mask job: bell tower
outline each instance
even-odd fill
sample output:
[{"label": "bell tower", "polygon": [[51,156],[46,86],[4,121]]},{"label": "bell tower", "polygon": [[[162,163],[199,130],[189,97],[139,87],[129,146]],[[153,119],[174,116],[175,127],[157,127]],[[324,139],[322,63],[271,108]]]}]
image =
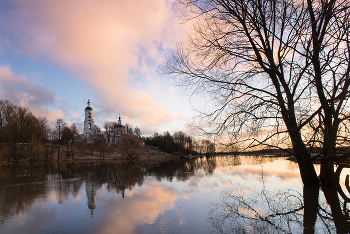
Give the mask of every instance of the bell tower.
[{"label": "bell tower", "polygon": [[84,126],[84,130],[83,134],[84,136],[88,136],[90,133],[94,125],[93,112],[93,110],[91,106],[90,107],[90,102],[88,99],[87,105],[88,105],[85,109],[85,115]]}]

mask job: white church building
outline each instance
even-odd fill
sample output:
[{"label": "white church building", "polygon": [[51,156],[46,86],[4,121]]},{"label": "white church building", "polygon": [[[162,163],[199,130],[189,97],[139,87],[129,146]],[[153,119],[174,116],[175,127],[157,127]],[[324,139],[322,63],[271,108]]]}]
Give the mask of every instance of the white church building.
[{"label": "white church building", "polygon": [[83,135],[87,137],[89,136],[93,128],[94,124],[93,112],[93,108],[90,105],[90,101],[88,100],[87,104],[88,104],[86,108],[85,109],[85,113],[84,128]]},{"label": "white church building", "polygon": [[[107,122],[105,127],[106,129],[107,130],[102,132],[105,138],[108,145],[116,145],[120,136],[124,133],[126,132],[126,128],[122,123],[121,117],[119,116],[117,124],[116,122]],[[93,109],[89,100],[88,100],[86,109],[85,110],[84,128],[83,135],[88,139],[89,139],[93,129],[94,129]]]}]

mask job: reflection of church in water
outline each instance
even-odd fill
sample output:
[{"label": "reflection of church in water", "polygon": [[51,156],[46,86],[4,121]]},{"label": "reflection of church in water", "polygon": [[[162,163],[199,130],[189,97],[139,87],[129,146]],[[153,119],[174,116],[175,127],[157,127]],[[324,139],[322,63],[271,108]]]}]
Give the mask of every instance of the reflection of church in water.
[{"label": "reflection of church in water", "polygon": [[[126,128],[122,123],[121,117],[119,116],[117,124],[116,122],[108,122],[106,125],[107,128],[106,131],[102,132],[105,138],[108,145],[116,145],[119,138],[122,134],[126,132]],[[89,139],[94,133],[95,128],[99,129],[97,126],[95,127],[93,115],[93,109],[89,100],[88,99],[87,106],[85,109],[84,129],[83,134],[84,136]]]},{"label": "reflection of church in water", "polygon": [[99,185],[94,183],[92,180],[88,179],[87,179],[85,183],[86,189],[87,199],[87,203],[88,207],[91,211],[91,217],[93,217],[94,211],[96,207],[96,200],[97,190],[98,190],[100,186]]},{"label": "reflection of church in water", "polygon": [[[93,217],[94,213],[95,210],[97,206],[96,202],[97,198],[97,191],[101,189],[102,185],[97,181],[93,179],[93,173],[88,175],[88,177],[85,182],[85,189],[87,197],[87,205],[91,212],[91,217]],[[116,171],[114,175],[109,178],[107,182],[107,190],[110,192],[114,192],[117,194],[121,194],[122,198],[126,197],[125,196],[125,191],[127,188],[131,189],[131,186],[126,186],[119,176],[118,175],[118,171]]]}]

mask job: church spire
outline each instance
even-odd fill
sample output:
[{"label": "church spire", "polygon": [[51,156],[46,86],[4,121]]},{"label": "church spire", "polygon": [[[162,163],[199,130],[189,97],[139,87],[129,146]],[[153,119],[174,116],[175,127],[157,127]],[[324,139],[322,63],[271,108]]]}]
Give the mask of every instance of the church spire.
[{"label": "church spire", "polygon": [[120,118],[120,114],[119,112],[119,116],[118,123],[120,125],[122,125],[121,116]]}]

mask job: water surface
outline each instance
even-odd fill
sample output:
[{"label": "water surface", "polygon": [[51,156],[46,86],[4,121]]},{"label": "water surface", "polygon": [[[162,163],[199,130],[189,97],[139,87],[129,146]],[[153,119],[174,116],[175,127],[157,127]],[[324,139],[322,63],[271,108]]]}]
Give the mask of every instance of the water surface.
[{"label": "water surface", "polygon": [[[25,166],[14,165],[0,168],[0,233],[236,233],[291,233],[302,233],[309,230],[319,233],[334,233],[346,227],[334,223],[331,207],[322,192],[311,190],[304,191],[296,164],[283,158],[240,156],[226,156],[209,158],[184,159],[161,164],[147,165],[124,163],[84,163]],[[344,169],[340,180],[345,181],[346,171]],[[341,209],[343,205],[341,198],[338,203]]]}]

